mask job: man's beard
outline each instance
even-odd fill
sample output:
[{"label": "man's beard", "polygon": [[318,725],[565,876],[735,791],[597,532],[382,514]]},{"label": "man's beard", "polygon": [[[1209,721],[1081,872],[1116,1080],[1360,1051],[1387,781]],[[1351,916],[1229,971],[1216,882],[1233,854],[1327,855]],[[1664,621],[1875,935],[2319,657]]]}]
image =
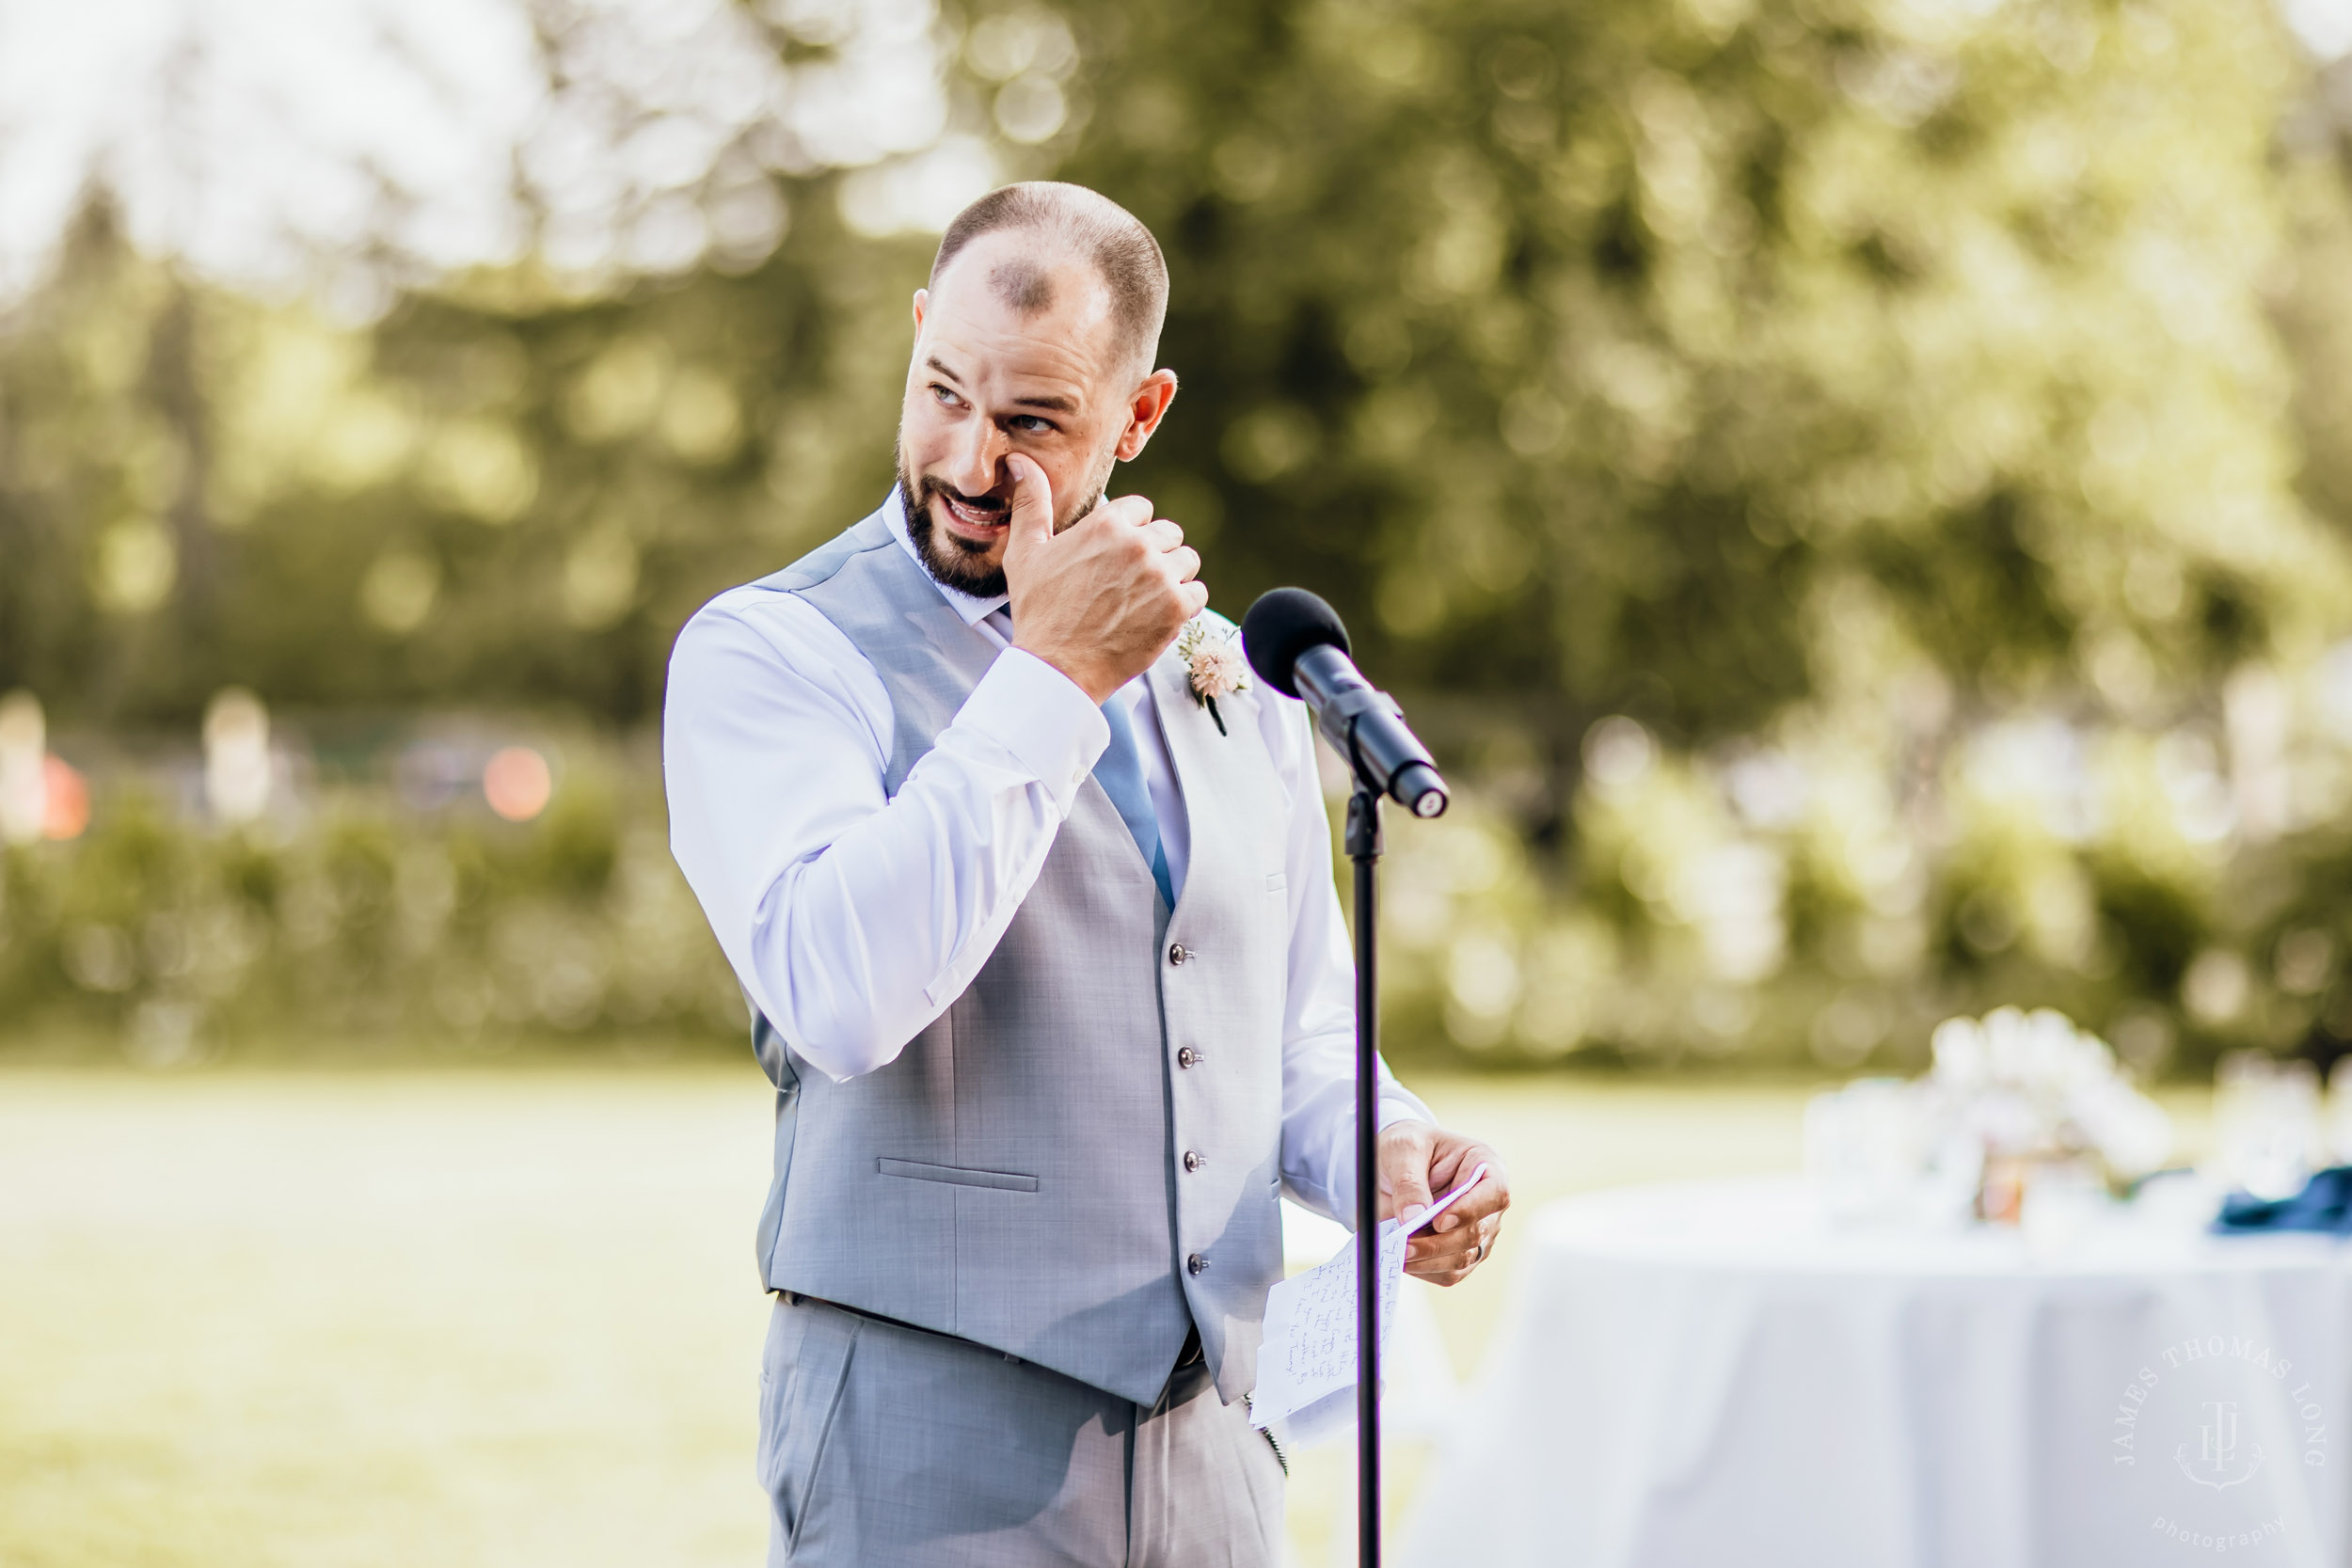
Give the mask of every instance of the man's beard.
[{"label": "man's beard", "polygon": [[[928,477],[915,478],[900,460],[898,488],[911,540],[925,567],[939,583],[978,598],[1005,596],[1009,587],[1001,564],[990,566],[983,560],[991,546],[935,528],[930,503],[935,496],[951,496],[964,499],[962,493]],[[1103,492],[1099,484],[1085,503],[1055,520],[1057,532],[1091,512],[1100,503]]]}]

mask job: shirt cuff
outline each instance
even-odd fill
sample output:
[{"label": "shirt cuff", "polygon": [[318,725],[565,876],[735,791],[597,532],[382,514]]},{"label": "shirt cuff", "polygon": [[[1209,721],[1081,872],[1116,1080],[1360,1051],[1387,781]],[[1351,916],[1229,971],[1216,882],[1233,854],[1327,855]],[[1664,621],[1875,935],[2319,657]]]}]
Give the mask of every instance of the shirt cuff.
[{"label": "shirt cuff", "polygon": [[967,699],[956,721],[997,742],[1049,789],[1062,813],[1068,813],[1077,790],[1109,743],[1109,726],[1100,708],[1068,676],[1027,651],[1015,647],[1001,652]]},{"label": "shirt cuff", "polygon": [[1415,1098],[1384,1087],[1376,1108],[1376,1129],[1384,1131],[1388,1126],[1413,1120],[1434,1122],[1434,1118],[1426,1107]]},{"label": "shirt cuff", "polygon": [[1388,1069],[1384,1061],[1376,1092],[1376,1130],[1384,1130],[1389,1126],[1402,1121],[1418,1120],[1434,1124],[1436,1118],[1428,1106],[1416,1095],[1403,1085]]}]

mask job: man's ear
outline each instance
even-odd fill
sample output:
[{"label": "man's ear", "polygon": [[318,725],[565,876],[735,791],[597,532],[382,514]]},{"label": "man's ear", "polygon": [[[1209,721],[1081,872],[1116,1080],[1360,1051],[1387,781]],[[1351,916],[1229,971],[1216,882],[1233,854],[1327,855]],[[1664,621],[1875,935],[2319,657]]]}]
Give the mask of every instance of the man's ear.
[{"label": "man's ear", "polygon": [[1172,370],[1161,369],[1147,376],[1130,399],[1128,406],[1129,419],[1117,445],[1116,455],[1119,461],[1131,461],[1142,451],[1171,404],[1178,390],[1178,380]]},{"label": "man's ear", "polygon": [[918,289],[914,293],[912,304],[913,319],[917,334],[921,331],[928,305],[928,289]]}]

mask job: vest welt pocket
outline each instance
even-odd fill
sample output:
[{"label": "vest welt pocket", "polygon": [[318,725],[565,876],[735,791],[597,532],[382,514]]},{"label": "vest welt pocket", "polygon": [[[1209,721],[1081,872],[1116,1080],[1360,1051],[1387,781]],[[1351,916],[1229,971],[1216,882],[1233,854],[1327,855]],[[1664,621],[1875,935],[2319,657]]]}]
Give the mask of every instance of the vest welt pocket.
[{"label": "vest welt pocket", "polygon": [[1028,1193],[1039,1191],[1039,1180],[1030,1175],[952,1166],[885,1157],[877,1160],[878,1172],[882,1175],[979,1188]]}]

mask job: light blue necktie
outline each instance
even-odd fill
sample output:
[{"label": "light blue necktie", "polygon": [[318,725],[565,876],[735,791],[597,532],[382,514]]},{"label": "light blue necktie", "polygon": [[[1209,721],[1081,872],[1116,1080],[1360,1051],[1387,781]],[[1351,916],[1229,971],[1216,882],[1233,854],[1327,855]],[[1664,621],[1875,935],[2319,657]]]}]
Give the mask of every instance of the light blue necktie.
[{"label": "light blue necktie", "polygon": [[[1129,715],[1116,694],[1102,709],[1110,730],[1110,743],[1093,768],[1093,776],[1113,803],[1150,866],[1161,897],[1172,912],[1175,899],[1170,874]],[[1009,606],[1000,606],[988,616],[1009,645],[1012,632]]]},{"label": "light blue necktie", "polygon": [[1170,874],[1129,715],[1117,696],[1101,708],[1111,731],[1109,744],[1092,769],[1094,777],[1114,804],[1152,870],[1160,895],[1172,912],[1174,901]]}]

